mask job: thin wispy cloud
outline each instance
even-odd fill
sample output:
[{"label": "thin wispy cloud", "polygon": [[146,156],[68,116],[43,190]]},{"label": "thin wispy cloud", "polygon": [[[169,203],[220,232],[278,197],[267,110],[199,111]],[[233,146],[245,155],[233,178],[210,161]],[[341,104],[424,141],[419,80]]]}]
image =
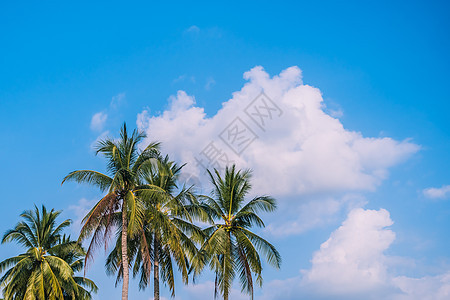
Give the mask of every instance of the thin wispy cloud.
[{"label": "thin wispy cloud", "polygon": [[450,197],[450,185],[445,185],[439,188],[435,188],[433,187],[424,189],[423,192],[424,196],[431,199],[445,199]]},{"label": "thin wispy cloud", "polygon": [[99,113],[95,113],[92,117],[90,126],[91,130],[96,131],[102,131],[104,127],[107,120],[108,116],[105,112],[97,112]]},{"label": "thin wispy cloud", "polygon": [[185,74],[183,74],[174,79],[172,83],[177,84],[175,83],[186,82],[195,83],[196,81],[195,76],[191,75],[189,76]]},{"label": "thin wispy cloud", "polygon": [[196,25],[192,25],[183,31],[183,35],[189,38],[191,38],[195,40],[200,38],[203,39],[218,39],[222,37],[222,31],[221,29],[217,27],[213,27],[201,28],[200,27]]},{"label": "thin wispy cloud", "polygon": [[200,28],[198,26],[194,25],[191,26],[184,31],[188,33],[198,34],[200,32]]},{"label": "thin wispy cloud", "polygon": [[215,78],[210,77],[209,78],[208,77],[206,81],[205,88],[206,90],[210,90],[216,83],[214,79]]},{"label": "thin wispy cloud", "polygon": [[104,138],[109,134],[109,130],[105,130],[108,120],[112,116],[117,115],[120,108],[125,104],[126,98],[126,93],[120,93],[112,97],[108,107],[102,111],[96,113],[92,116],[90,125],[90,129],[97,134],[96,138],[91,144],[91,149],[95,146],[98,141]]},{"label": "thin wispy cloud", "polygon": [[126,94],[124,93],[120,93],[112,97],[110,104],[110,108],[115,110],[116,109],[120,108],[124,103],[126,99]]}]

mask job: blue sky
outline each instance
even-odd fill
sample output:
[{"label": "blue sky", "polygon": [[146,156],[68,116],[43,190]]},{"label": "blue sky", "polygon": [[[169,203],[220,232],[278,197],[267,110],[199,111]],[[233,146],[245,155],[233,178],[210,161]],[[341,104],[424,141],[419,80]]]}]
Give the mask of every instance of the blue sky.
[{"label": "blue sky", "polygon": [[[328,141],[313,135],[318,129],[339,134],[332,139],[344,148],[329,160],[340,164],[337,169],[322,161],[297,164],[312,169],[292,171],[287,164],[274,173],[299,179],[282,191],[261,188],[261,192],[274,194],[281,205],[278,213],[266,216],[270,230],[261,232],[278,246],[285,262],[280,271],[265,269],[265,285],[257,294],[262,299],[272,299],[274,289],[287,300],[303,294],[312,299],[357,298],[366,293],[419,300],[428,289],[448,288],[450,265],[448,231],[450,220],[449,164],[446,158],[450,150],[448,76],[450,62],[449,5],[444,1],[347,1],[343,2],[327,1],[192,3],[151,4],[144,2],[65,3],[48,1],[44,3],[1,3],[0,8],[0,135],[3,141],[0,148],[1,182],[3,210],[0,221],[0,232],[4,232],[16,223],[21,212],[36,203],[64,210],[64,216],[78,222],[85,206],[101,196],[95,189],[71,184],[60,187],[61,178],[74,169],[86,168],[102,170],[105,162],[93,154],[92,145],[101,134],[114,135],[124,121],[148,132],[150,140],[188,134],[182,129],[191,123],[194,134],[191,140],[207,143],[235,117],[223,104],[240,109],[239,101],[250,101],[258,89],[267,89],[267,93],[285,112],[240,159],[241,165],[255,170],[255,187],[267,185],[268,171],[260,163],[265,157],[256,148],[277,150],[270,157],[289,162],[289,142],[296,137],[303,143],[303,124],[313,129],[308,137],[317,138],[321,150],[331,146]],[[348,254],[348,264],[364,261],[356,270],[346,268],[349,279],[370,267],[377,270],[378,280],[361,283],[366,290],[344,292],[332,288],[343,283],[326,277],[319,270],[336,268],[335,250],[352,244],[355,228],[368,229],[360,234],[380,233],[379,247],[370,239],[360,252]],[[99,250],[96,262],[88,272],[101,286],[96,299],[119,298],[119,289],[111,289],[113,280],[103,273],[104,254]],[[164,141],[168,153],[180,160],[200,151],[195,145],[187,145],[183,153],[177,139]],[[310,99],[315,118],[296,113],[287,92],[300,103]],[[178,285],[177,294],[180,299],[196,299],[195,291]],[[0,260],[13,255],[19,250],[13,245],[1,245]],[[208,124],[207,129],[184,112],[204,108],[205,115],[195,115]],[[206,273],[197,289],[209,296],[211,275]],[[151,299],[151,291],[142,292],[132,291],[133,299]],[[423,290],[411,289],[412,277],[422,282]],[[329,257],[330,265],[315,263],[314,257]],[[320,245],[332,237],[328,250],[320,252]],[[279,234],[294,224],[299,228],[288,234]],[[372,183],[358,183],[362,175],[367,175]],[[329,290],[331,294],[320,294],[316,286]],[[376,259],[367,259],[362,252],[373,253]],[[358,216],[369,221],[361,227]],[[308,85],[320,89],[321,97]],[[93,116],[99,113],[99,121],[93,123]],[[273,77],[286,81],[265,80]],[[282,145],[276,149],[271,148],[272,144]],[[346,177],[350,182],[336,180]]]}]

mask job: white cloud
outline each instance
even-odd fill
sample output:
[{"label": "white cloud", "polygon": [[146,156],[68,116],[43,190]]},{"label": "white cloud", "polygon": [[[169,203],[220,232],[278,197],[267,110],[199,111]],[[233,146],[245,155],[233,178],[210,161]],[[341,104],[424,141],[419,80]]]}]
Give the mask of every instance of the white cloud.
[{"label": "white cloud", "polygon": [[172,83],[176,83],[188,81],[192,83],[195,83],[196,81],[195,76],[191,75],[192,76],[189,76],[185,74],[179,76],[175,79],[174,79]]},{"label": "white cloud", "polygon": [[120,93],[112,97],[110,104],[110,108],[115,109],[119,108],[125,101],[126,97],[126,94],[124,93]]},{"label": "white cloud", "polygon": [[397,277],[393,279],[394,284],[402,290],[402,294],[396,295],[393,299],[400,300],[439,300],[450,299],[450,272],[441,275],[433,276],[428,276],[420,278],[411,278],[403,276]]},{"label": "white cloud", "polygon": [[423,195],[424,193],[425,197],[433,199],[442,199],[446,198],[450,196],[450,185],[445,185],[440,188],[428,188],[423,190]]},{"label": "white cloud", "polygon": [[[199,175],[203,172],[196,164],[195,158],[202,158],[201,152],[211,142],[240,167],[251,167],[254,171],[254,188],[261,193],[270,193],[274,195],[300,195],[341,191],[372,190],[386,178],[389,168],[405,160],[420,148],[409,140],[397,141],[390,138],[366,138],[360,133],[345,129],[340,121],[325,113],[323,109],[323,101],[320,91],[316,88],[303,84],[300,68],[292,67],[271,78],[261,67],[256,67],[244,74],[244,78],[249,81],[241,90],[234,93],[232,98],[224,102],[221,109],[211,117],[207,117],[203,108],[195,106],[195,98],[180,90],[176,96],[170,97],[170,107],[159,116],[145,116],[141,114],[138,118],[138,127],[148,132],[148,141],[157,140],[163,142],[163,150],[177,159],[187,163],[186,172]],[[236,117],[240,118],[258,137],[239,157],[218,137]],[[264,118],[265,123],[263,128],[257,126],[251,116],[260,121],[255,115],[246,114],[245,110],[249,104],[250,110],[254,108],[251,104],[263,90],[283,112],[265,111],[259,102],[259,110],[272,118]]]},{"label": "white cloud", "polygon": [[[285,232],[289,234],[298,234],[332,220],[335,214],[346,207],[342,195],[374,190],[388,175],[389,168],[402,162],[419,150],[419,146],[408,140],[398,141],[388,137],[377,138],[364,136],[359,132],[347,130],[339,120],[327,113],[320,90],[303,83],[300,68],[292,67],[271,78],[261,67],[256,67],[243,74],[247,82],[241,90],[234,92],[231,99],[224,101],[221,109],[211,116],[207,116],[203,108],[196,105],[195,98],[182,91],[169,98],[169,108],[158,115],[150,115],[147,110],[138,115],[137,126],[149,135],[144,144],[156,140],[162,142],[162,150],[176,160],[188,163],[183,170],[192,178],[199,178],[203,186],[207,186],[205,172],[202,166],[213,167],[224,166],[223,161],[235,162],[240,168],[251,168],[254,172],[253,191],[258,194],[270,194],[279,200],[280,210],[289,208],[290,219],[278,220],[269,229],[274,234]],[[233,145],[233,129],[245,130],[244,137],[237,135]],[[246,138],[255,138],[244,150]],[[214,157],[212,163],[208,165],[208,158]],[[292,212],[297,212],[297,216],[292,216]],[[261,91],[269,98],[262,96]]]},{"label": "white cloud", "polygon": [[320,246],[320,250],[314,253],[312,260],[312,267],[304,273],[303,283],[319,292],[324,292],[335,295],[352,294],[358,294],[372,292],[387,286],[387,267],[384,252],[391,245],[395,238],[394,232],[386,228],[393,224],[388,212],[383,209],[377,210],[366,210],[360,208],[350,211],[348,217],[338,229],[332,233],[329,239]]},{"label": "white cloud", "polygon": [[110,131],[104,131],[105,125],[108,118],[110,116],[114,117],[117,113],[119,107],[125,103],[126,95],[125,93],[119,93],[111,98],[108,108],[102,111],[96,113],[92,116],[91,121],[90,127],[92,131],[98,132],[102,132],[91,145],[92,148],[96,143],[97,141],[105,137]]},{"label": "white cloud", "polygon": [[90,128],[94,131],[99,131],[103,130],[105,124],[108,116],[107,113],[103,112],[98,112],[94,114],[91,120]]},{"label": "white cloud", "polygon": [[330,236],[313,255],[310,269],[301,271],[302,275],[282,280],[276,280],[269,282],[265,288],[261,299],[267,300],[278,299],[282,295],[284,299],[369,299],[415,300],[424,299],[450,299],[450,272],[439,275],[415,278],[393,274],[390,267],[400,264],[411,264],[410,258],[386,256],[385,252],[395,240],[395,233],[389,228],[393,223],[388,212],[384,209],[376,210],[368,210],[356,208],[349,213],[347,219]]},{"label": "white cloud", "polygon": [[108,108],[103,111],[95,113],[92,118],[91,121],[91,129],[96,131],[100,131],[103,130],[106,121],[108,117],[108,113],[112,113],[113,110],[117,110],[124,103],[126,98],[126,94],[124,93],[120,93],[112,97]]}]

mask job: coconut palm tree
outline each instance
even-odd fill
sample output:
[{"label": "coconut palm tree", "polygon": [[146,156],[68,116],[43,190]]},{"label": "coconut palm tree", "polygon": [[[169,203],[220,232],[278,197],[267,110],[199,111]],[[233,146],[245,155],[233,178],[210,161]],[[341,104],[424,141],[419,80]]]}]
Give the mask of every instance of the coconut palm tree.
[{"label": "coconut palm tree", "polygon": [[[63,230],[72,223],[68,219],[58,225],[55,220],[61,212],[52,210],[48,212],[43,205],[41,211],[36,206],[34,211],[26,211],[20,215],[25,220],[18,223],[15,228],[7,231],[3,237],[2,243],[14,241],[27,249],[25,253],[6,259],[0,263],[0,273],[6,272],[0,279],[0,283],[5,299],[36,299],[40,300],[55,299],[79,299],[83,300],[91,299],[91,292],[97,292],[97,286],[89,279],[74,276],[74,272],[79,271],[83,268],[83,258],[84,250],[77,242],[71,241],[70,237],[60,236]],[[90,288],[89,292],[84,287]]]},{"label": "coconut palm tree", "polygon": [[[98,187],[107,194],[97,202],[83,220],[83,226],[80,233],[80,241],[92,236],[86,255],[86,261],[92,258],[93,250],[98,246],[102,244],[106,245],[112,231],[120,225],[121,229],[121,250],[123,270],[122,300],[128,299],[129,267],[127,252],[127,246],[128,234],[133,235],[140,228],[143,211],[139,200],[136,194],[140,190],[142,171],[149,162],[158,155],[158,143],[152,143],[140,152],[137,145],[145,138],[145,134],[134,130],[130,136],[125,123],[120,132],[120,139],[107,138],[98,142],[96,146],[97,152],[105,156],[107,160],[107,174],[90,170],[80,170],[69,173],[62,181],[74,181],[80,183],[87,183]],[[120,212],[121,220],[118,220],[116,212]]]},{"label": "coconut palm tree", "polygon": [[250,179],[251,175],[250,170],[236,171],[234,164],[232,167],[226,167],[224,179],[216,169],[213,174],[208,171],[213,188],[213,196],[205,199],[210,208],[211,217],[218,222],[204,230],[207,238],[201,249],[204,256],[204,262],[209,262],[210,268],[216,273],[215,286],[215,296],[220,292],[224,299],[228,300],[231,287],[236,274],[239,274],[240,283],[242,291],[248,293],[253,300],[253,273],[255,274],[257,284],[262,285],[262,269],[260,253],[264,255],[270,265],[279,268],[281,263],[281,257],[273,245],[250,230],[252,226],[265,227],[262,219],[258,216],[258,212],[273,212],[276,208],[276,202],[274,198],[267,196],[258,196],[247,202],[245,198],[251,189]]},{"label": "coconut palm tree", "polygon": [[[144,288],[150,284],[150,274],[153,268],[154,290],[154,300],[160,300],[160,270],[162,281],[169,286],[172,296],[175,297],[175,285],[173,263],[175,263],[181,273],[184,283],[188,284],[189,267],[189,260],[196,256],[198,251],[195,244],[201,242],[203,238],[202,230],[197,226],[193,224],[193,220],[207,221],[208,216],[193,194],[191,188],[177,187],[177,181],[182,167],[173,162],[167,157],[158,159],[146,169],[143,177],[148,189],[139,191],[139,196],[144,201],[145,211],[140,234],[129,240],[129,260],[134,261],[133,274],[140,277],[139,288]],[[110,274],[117,273],[117,280],[122,276],[118,243],[107,259],[107,269]]]}]

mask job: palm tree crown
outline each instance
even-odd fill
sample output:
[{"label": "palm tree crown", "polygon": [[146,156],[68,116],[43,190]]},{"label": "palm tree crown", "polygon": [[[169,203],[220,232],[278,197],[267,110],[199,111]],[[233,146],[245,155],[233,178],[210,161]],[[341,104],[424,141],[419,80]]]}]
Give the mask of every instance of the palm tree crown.
[{"label": "palm tree crown", "polygon": [[262,211],[269,212],[276,210],[276,203],[274,198],[267,196],[259,196],[246,203],[245,198],[251,189],[250,179],[251,175],[250,171],[236,171],[235,165],[226,168],[224,179],[216,169],[213,174],[208,171],[213,187],[213,197],[206,197],[206,202],[209,206],[211,217],[219,222],[203,230],[208,237],[202,247],[202,251],[209,262],[211,268],[216,274],[216,284],[215,295],[220,292],[226,300],[228,299],[233,280],[238,272],[242,291],[250,294],[253,300],[253,272],[256,276],[256,281],[261,287],[262,283],[262,266],[259,252],[263,254],[270,265],[279,268],[281,263],[281,257],[273,245],[250,230],[252,226],[264,227],[264,223],[257,213]]},{"label": "palm tree crown", "polygon": [[[0,274],[8,269],[0,279],[0,283],[5,299],[37,299],[41,300],[52,299],[91,299],[91,291],[97,292],[97,287],[91,280],[73,276],[75,272],[80,271],[83,267],[83,258],[84,250],[77,242],[71,241],[69,237],[61,236],[62,232],[72,221],[66,220],[57,226],[56,219],[61,212],[52,209],[49,213],[43,205],[41,211],[36,207],[34,211],[26,211],[20,215],[25,220],[18,223],[15,228],[7,231],[3,237],[2,243],[14,241],[26,248],[27,252],[0,262]],[[83,288],[88,287],[90,291]]]}]

